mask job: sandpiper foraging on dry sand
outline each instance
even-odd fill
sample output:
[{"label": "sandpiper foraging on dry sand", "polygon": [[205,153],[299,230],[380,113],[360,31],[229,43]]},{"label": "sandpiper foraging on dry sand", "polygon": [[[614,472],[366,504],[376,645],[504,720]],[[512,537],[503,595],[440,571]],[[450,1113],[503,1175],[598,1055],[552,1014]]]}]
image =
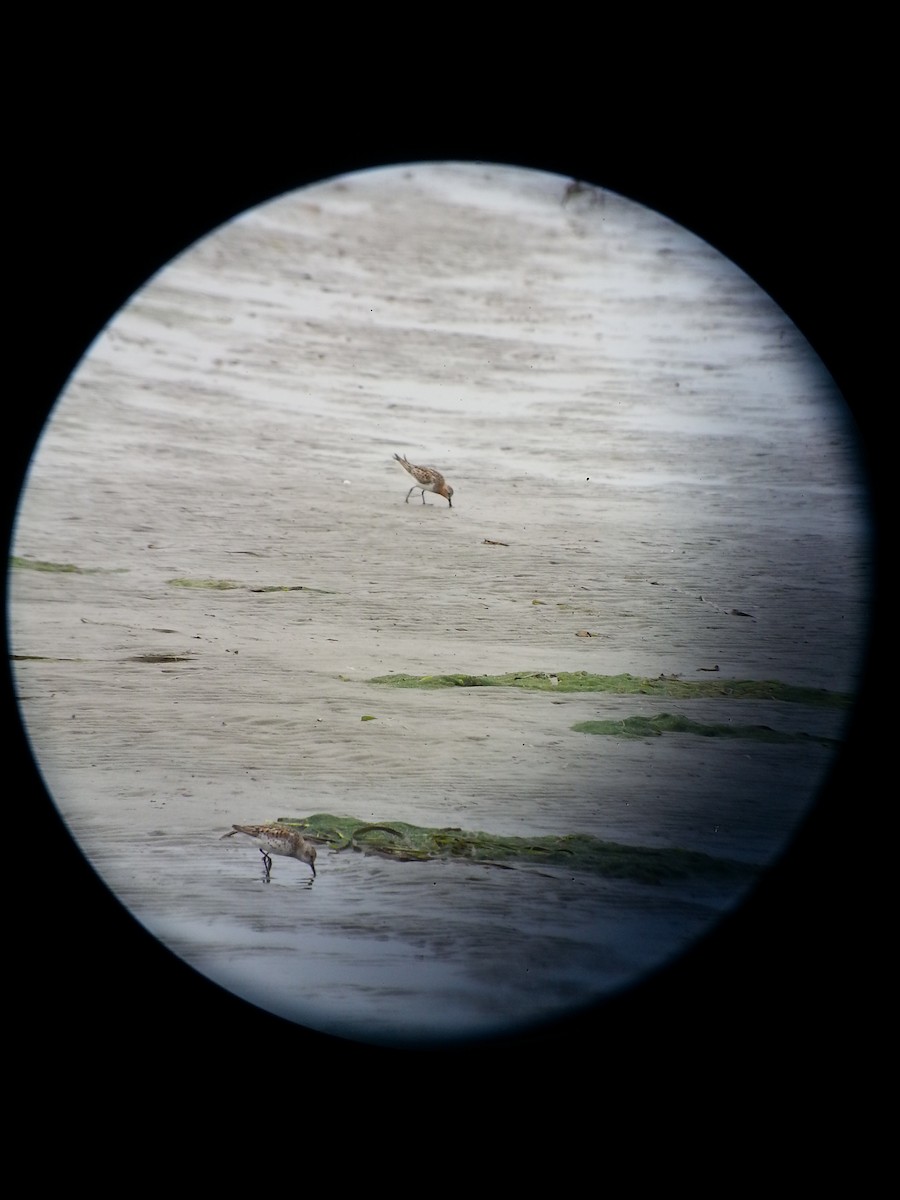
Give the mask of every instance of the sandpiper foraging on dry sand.
[{"label": "sandpiper foraging on dry sand", "polygon": [[293,829],[277,823],[260,825],[233,825],[232,830],[223,835],[223,839],[234,836],[235,833],[242,833],[251,838],[259,848],[262,855],[267,881],[271,870],[271,854],[292,857],[308,864],[311,868],[313,877],[316,876],[315,860],[316,848]]},{"label": "sandpiper foraging on dry sand", "polygon": [[401,456],[395,453],[393,457],[400,465],[415,481],[405,497],[408,504],[410,494],[417,488],[421,491],[422,502],[425,503],[425,491],[430,491],[447,499],[450,507],[452,507],[453,488],[447,484],[442,474],[434,468],[417,466],[410,463],[405,456]]}]

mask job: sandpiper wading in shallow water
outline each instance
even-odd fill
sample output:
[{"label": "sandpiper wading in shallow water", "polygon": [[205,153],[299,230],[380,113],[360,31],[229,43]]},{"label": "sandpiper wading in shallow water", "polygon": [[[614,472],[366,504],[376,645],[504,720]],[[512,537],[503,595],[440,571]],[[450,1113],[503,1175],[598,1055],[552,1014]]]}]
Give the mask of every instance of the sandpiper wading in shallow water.
[{"label": "sandpiper wading in shallow water", "polygon": [[235,833],[242,833],[251,838],[259,848],[262,855],[267,881],[271,868],[271,854],[292,857],[311,866],[313,878],[316,874],[315,862],[316,856],[316,848],[292,829],[275,823],[264,825],[234,825],[231,831],[223,835],[223,838],[233,837]]},{"label": "sandpiper wading in shallow water", "polygon": [[429,491],[446,498],[451,508],[453,488],[447,484],[442,474],[434,468],[417,466],[410,463],[406,458],[395,453],[394,458],[400,465],[415,481],[407,494],[406,500],[408,504],[409,496],[416,488],[420,489],[423,505],[425,501],[425,491]]}]

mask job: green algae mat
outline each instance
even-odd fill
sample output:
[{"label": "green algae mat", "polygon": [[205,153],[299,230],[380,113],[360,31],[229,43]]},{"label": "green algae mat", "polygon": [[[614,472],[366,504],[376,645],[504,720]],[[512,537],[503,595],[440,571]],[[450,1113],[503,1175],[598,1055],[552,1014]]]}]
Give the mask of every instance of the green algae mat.
[{"label": "green algae mat", "polygon": [[420,827],[399,821],[366,822],[359,819],[328,814],[316,814],[306,817],[279,817],[277,823],[299,830],[306,837],[337,852],[351,850],[411,862],[455,859],[513,870],[518,865],[548,865],[589,872],[611,878],[654,884],[687,880],[737,884],[748,883],[757,877],[761,868],[680,848],[655,848],[620,844],[581,834],[516,837],[464,830],[455,827],[439,828]]},{"label": "green algae mat", "polygon": [[852,701],[851,695],[821,689],[793,686],[778,681],[736,680],[715,680],[689,681],[673,676],[646,678],[623,674],[612,676],[592,674],[585,671],[562,672],[514,672],[496,676],[463,674],[416,676],[398,673],[369,679],[368,683],[403,688],[437,689],[441,688],[508,687],[561,693],[582,692],[607,693],[623,695],[636,694],[686,699],[695,698],[716,698],[773,700],[819,707],[848,707]]},{"label": "green algae mat", "polygon": [[658,737],[666,733],[683,733],[706,737],[722,737],[749,740],[759,742],[783,744],[798,742],[833,747],[840,745],[840,740],[801,732],[783,732],[764,725],[744,726],[720,723],[699,723],[684,717],[661,712],[654,717],[636,716],[612,720],[592,720],[576,723],[571,728],[576,732],[630,738]]}]

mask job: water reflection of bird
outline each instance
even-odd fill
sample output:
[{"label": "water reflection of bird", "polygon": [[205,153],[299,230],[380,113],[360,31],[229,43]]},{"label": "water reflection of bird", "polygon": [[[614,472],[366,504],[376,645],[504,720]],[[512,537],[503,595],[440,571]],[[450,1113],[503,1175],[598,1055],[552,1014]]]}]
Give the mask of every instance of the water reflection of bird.
[{"label": "water reflection of bird", "polygon": [[311,866],[313,878],[316,874],[315,862],[316,856],[316,848],[294,830],[286,826],[273,823],[262,825],[234,825],[231,831],[223,835],[223,838],[233,837],[235,833],[241,833],[251,838],[259,848],[262,855],[267,879],[271,868],[271,855],[292,857]]}]

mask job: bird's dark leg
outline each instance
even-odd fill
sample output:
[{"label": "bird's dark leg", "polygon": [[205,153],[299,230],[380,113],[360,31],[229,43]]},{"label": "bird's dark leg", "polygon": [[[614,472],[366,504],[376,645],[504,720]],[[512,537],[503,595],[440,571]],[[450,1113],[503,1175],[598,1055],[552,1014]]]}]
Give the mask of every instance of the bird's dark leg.
[{"label": "bird's dark leg", "polygon": [[263,862],[266,878],[268,880],[270,873],[272,862],[271,858],[264,849],[260,848],[260,852],[263,857]]},{"label": "bird's dark leg", "polygon": [[421,494],[422,499],[422,503],[425,504],[425,491],[426,490],[422,489]]},{"label": "bird's dark leg", "polygon": [[406,501],[404,502],[408,503],[409,496],[414,489],[415,491],[415,487],[411,487],[408,492],[407,494]]}]

